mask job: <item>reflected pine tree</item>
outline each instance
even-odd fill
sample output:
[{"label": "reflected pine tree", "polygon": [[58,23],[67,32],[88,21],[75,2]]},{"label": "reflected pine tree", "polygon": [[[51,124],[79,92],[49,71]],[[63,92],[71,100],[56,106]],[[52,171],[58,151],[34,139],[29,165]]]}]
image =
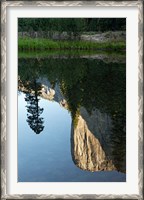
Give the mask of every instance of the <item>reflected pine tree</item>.
[{"label": "reflected pine tree", "polygon": [[39,104],[40,97],[39,99],[40,91],[41,87],[40,86],[36,81],[37,80],[32,80],[34,81],[29,82],[28,88],[29,92],[27,93],[26,94],[25,100],[27,103],[27,113],[28,111],[27,117],[27,121],[31,129],[37,134],[38,134],[43,131],[44,127],[43,125],[44,121],[42,117],[39,116],[42,114],[43,110],[43,108],[40,108],[38,104]]}]

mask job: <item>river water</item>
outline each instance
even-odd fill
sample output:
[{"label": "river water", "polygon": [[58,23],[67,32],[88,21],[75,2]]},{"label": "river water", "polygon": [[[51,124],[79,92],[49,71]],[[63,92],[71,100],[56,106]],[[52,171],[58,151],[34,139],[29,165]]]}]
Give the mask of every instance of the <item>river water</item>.
[{"label": "river water", "polygon": [[126,127],[125,116],[126,105],[125,101],[126,85],[126,69],[125,62],[100,59],[91,57],[82,57],[59,56],[55,57],[19,58],[19,66],[18,71],[19,75],[18,86],[18,181],[21,182],[126,182],[126,135],[125,131]]}]

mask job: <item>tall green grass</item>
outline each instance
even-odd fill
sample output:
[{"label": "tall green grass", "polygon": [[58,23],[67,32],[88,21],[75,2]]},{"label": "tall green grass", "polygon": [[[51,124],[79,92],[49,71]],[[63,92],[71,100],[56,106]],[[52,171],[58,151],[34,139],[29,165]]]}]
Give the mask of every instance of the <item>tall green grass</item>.
[{"label": "tall green grass", "polygon": [[99,42],[81,41],[55,41],[47,39],[41,39],[23,38],[19,38],[18,42],[18,46],[19,50],[108,50],[121,51],[125,51],[126,47],[126,46],[125,42]]}]

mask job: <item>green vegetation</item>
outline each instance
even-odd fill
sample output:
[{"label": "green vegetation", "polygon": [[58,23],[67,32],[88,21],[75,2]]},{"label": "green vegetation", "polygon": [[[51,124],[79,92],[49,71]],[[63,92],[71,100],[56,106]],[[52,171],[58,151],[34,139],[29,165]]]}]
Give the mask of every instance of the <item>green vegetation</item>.
[{"label": "green vegetation", "polygon": [[81,41],[55,41],[47,39],[41,38],[41,39],[23,38],[19,38],[18,45],[19,50],[102,50],[125,51],[126,45],[125,47],[125,42],[99,42]]},{"label": "green vegetation", "polygon": [[[18,46],[19,50],[28,51],[33,51],[38,50],[42,51],[47,50],[88,50],[121,51],[125,51],[126,47],[125,39],[126,19],[124,18],[18,18],[18,25],[19,37]],[[102,33],[105,32],[103,36],[101,35],[98,37],[103,37],[107,40],[104,41],[100,39],[100,42],[94,40],[86,41],[88,40],[83,39],[82,34],[87,35],[89,40],[91,35],[98,33]],[[118,34],[117,31],[121,31]]]},{"label": "green vegetation", "polygon": [[125,31],[126,29],[126,18],[19,18],[18,21],[18,31],[21,32],[26,31],[24,32],[43,31],[47,31],[52,32],[56,31],[60,32],[60,33],[65,31],[69,33],[70,38],[72,34],[76,36],[80,35],[83,32],[88,32],[92,31],[96,32],[115,31]]}]

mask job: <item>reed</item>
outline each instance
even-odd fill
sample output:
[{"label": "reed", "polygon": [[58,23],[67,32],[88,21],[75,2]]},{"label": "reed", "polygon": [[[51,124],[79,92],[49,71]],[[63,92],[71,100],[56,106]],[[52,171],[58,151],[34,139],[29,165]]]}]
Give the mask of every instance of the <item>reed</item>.
[{"label": "reed", "polygon": [[82,41],[55,41],[47,39],[23,38],[19,38],[18,42],[18,46],[19,50],[27,51],[28,50],[34,51],[35,50],[105,50],[120,51],[124,51],[126,50],[126,46],[125,42],[121,41],[122,42],[114,42],[110,41],[106,42],[100,42]]}]

